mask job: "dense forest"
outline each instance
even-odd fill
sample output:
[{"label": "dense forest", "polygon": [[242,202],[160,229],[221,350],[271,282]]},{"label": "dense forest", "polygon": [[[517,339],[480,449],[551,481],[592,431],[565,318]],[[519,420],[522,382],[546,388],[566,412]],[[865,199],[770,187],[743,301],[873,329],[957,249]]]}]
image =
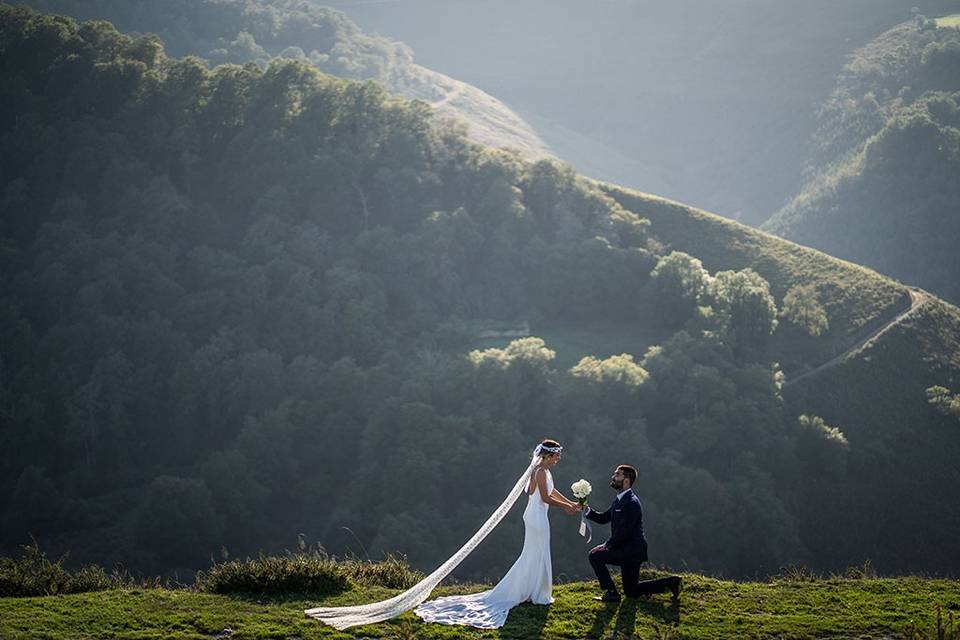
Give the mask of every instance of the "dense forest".
[{"label": "dense forest", "polygon": [[13,4],[23,4],[44,12],[64,14],[79,20],[107,20],[123,32],[152,33],[160,36],[167,54],[176,57],[194,55],[214,63],[256,63],[262,70],[277,58],[302,60],[331,75],[358,80],[375,80],[396,95],[430,102],[439,116],[458,119],[467,125],[469,138],[489,145],[515,148],[534,158],[548,155],[546,147],[531,127],[507,106],[476,88],[415,63],[412,50],[404,43],[361,31],[344,13],[310,0],[170,0],[160,3],[149,0],[19,0]]},{"label": "dense forest", "polygon": [[828,101],[822,107],[807,169],[809,179],[802,192],[764,226],[780,235],[877,269],[899,279],[918,284],[954,302],[960,301],[960,217],[956,214],[960,192],[960,28],[938,26],[937,21],[919,16],[879,36],[851,58]]},{"label": "dense forest", "polygon": [[[862,287],[842,290],[822,274],[842,267],[811,251],[803,255],[815,276],[793,285],[762,275],[777,265],[714,269],[715,256],[680,250],[638,207],[554,160],[531,161],[472,143],[457,125],[437,121],[427,104],[393,99],[378,84],[333,78],[298,58],[213,66],[199,57],[169,58],[157,36],[126,36],[104,21],[83,22],[0,4],[0,194],[2,198],[0,312],[0,550],[8,553],[34,536],[43,546],[85,560],[183,576],[215,558],[293,546],[299,533],[336,554],[399,551],[423,569],[448,556],[481,523],[524,467],[534,443],[549,435],[566,445],[556,485],[590,478],[604,502],[603,479],[618,462],[637,465],[653,562],[732,576],[763,575],[795,562],[834,570],[870,559],[883,571],[959,572],[960,546],[942,532],[954,530],[960,424],[950,410],[959,363],[944,365],[929,399],[917,388],[923,441],[903,445],[909,459],[862,431],[857,440],[798,401],[785,402],[783,362],[798,370],[824,345],[835,346],[877,314],[908,297],[904,289],[862,269]],[[511,516],[457,573],[470,579],[500,576],[518,552],[521,521]],[[647,343],[628,352],[586,353],[563,366],[552,339],[573,327],[615,334],[620,343]],[[571,577],[589,574],[574,520],[554,514],[555,574]],[[910,522],[915,537],[902,540],[900,527],[864,529],[880,501]],[[527,325],[534,334],[491,345],[479,336]],[[901,494],[889,494],[892,470],[919,477]],[[882,305],[852,309],[867,289]],[[838,552],[823,547],[824,530],[836,531]],[[884,433],[905,437],[906,425],[884,423]]]},{"label": "dense forest", "polygon": [[215,63],[242,63],[254,61],[262,68],[278,55],[306,59],[329,74],[357,79],[385,78],[401,71],[413,58],[411,50],[402,43],[364,33],[341,12],[300,0],[278,0],[263,3],[250,0],[207,1],[193,2],[178,0],[161,4],[140,0],[121,2],[117,0],[34,0],[12,4],[28,4],[42,12],[66,14],[81,20],[108,19],[120,29],[155,33],[163,40],[165,49],[172,56],[196,54]]}]

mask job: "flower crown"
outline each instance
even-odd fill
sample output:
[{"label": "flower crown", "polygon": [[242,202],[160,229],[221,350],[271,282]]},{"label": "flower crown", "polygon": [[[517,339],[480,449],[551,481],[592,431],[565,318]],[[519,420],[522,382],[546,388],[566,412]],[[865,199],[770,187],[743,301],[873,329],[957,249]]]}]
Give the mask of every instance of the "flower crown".
[{"label": "flower crown", "polygon": [[557,447],[550,446],[546,446],[541,444],[540,447],[541,451],[552,453],[560,453],[564,447],[561,446],[555,446]]}]

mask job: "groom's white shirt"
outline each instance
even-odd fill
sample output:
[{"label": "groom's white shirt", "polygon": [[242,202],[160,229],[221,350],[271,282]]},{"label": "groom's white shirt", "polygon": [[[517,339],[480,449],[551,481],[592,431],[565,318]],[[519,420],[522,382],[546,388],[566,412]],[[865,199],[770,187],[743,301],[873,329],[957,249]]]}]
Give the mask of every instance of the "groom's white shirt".
[{"label": "groom's white shirt", "polygon": [[[617,494],[617,500],[623,499],[621,498],[632,490],[632,488],[629,488]],[[586,506],[586,513],[589,513],[588,514],[593,511],[591,507],[590,506]]]}]

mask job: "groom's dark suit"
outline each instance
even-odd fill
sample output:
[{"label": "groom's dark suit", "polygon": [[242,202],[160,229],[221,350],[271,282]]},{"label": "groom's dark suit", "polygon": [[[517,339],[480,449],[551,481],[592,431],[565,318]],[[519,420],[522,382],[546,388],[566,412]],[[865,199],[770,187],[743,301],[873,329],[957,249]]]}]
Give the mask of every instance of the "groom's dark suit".
[{"label": "groom's dark suit", "polygon": [[632,490],[628,490],[619,498],[615,498],[610,508],[602,513],[590,510],[585,517],[599,524],[611,523],[611,537],[604,545],[608,551],[622,555],[636,558],[638,564],[647,560],[647,544],[644,536],[642,520],[642,506],[640,500]]},{"label": "groom's dark suit", "polygon": [[621,497],[614,500],[610,508],[602,513],[591,510],[584,517],[599,524],[611,523],[611,537],[599,549],[590,552],[589,559],[602,588],[609,592],[615,592],[616,588],[606,565],[620,565],[625,595],[632,597],[668,590],[668,579],[649,580],[642,582],[638,581],[640,565],[648,559],[647,544],[644,535],[642,520],[642,507],[639,499],[631,489]]}]

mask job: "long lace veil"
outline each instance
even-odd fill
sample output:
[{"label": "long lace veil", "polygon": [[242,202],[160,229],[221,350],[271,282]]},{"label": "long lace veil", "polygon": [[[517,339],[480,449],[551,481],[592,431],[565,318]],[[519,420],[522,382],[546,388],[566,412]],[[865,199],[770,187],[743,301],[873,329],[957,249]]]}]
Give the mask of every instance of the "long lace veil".
[{"label": "long lace veil", "polygon": [[539,444],[534,451],[530,464],[499,506],[473,536],[451,557],[421,581],[406,591],[387,600],[364,605],[342,607],[314,608],[303,611],[306,615],[324,622],[340,630],[356,626],[375,623],[392,618],[414,608],[427,599],[434,588],[462,562],[487,536],[504,518],[527,486],[531,473],[538,463],[542,450]]}]

